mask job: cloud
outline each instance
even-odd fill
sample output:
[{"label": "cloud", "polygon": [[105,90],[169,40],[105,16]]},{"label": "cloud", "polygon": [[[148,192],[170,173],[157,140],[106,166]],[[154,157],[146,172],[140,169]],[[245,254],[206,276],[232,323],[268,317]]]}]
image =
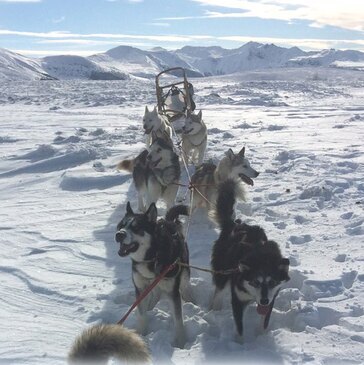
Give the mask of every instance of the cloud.
[{"label": "cloud", "polygon": [[52,22],[56,24],[63,22],[66,18],[64,17],[66,16],[61,16],[61,17],[56,19],[52,19]]},{"label": "cloud", "polygon": [[183,17],[163,18],[167,20],[181,20],[197,18],[236,18],[253,17],[265,19],[275,19],[290,22],[294,20],[306,20],[317,26],[331,26],[358,31],[364,31],[364,1],[356,0],[259,0],[190,0],[200,4],[205,7],[209,7],[229,9],[231,12],[223,12],[206,10],[204,15],[193,17]]},{"label": "cloud", "polygon": [[[324,48],[353,49],[364,50],[364,39],[359,40],[347,39],[309,39],[260,37],[235,35],[229,36],[191,35],[140,35],[118,34],[99,33],[91,34],[83,34],[71,33],[66,31],[36,32],[28,32],[0,29],[0,37],[9,35],[33,38],[37,44],[69,45],[71,47],[75,45],[91,47],[97,47],[97,51],[102,52],[100,46],[115,46],[123,44],[146,48],[158,46],[162,43],[164,48],[175,49],[187,44],[199,46],[202,44],[205,46],[210,45],[219,45],[232,48],[243,44],[250,41],[254,41],[262,43],[273,43],[280,46],[286,47],[297,46],[307,50],[320,50]],[[71,49],[67,53],[79,54],[76,48],[75,52]],[[95,54],[96,50],[90,52]]]},{"label": "cloud", "polygon": [[0,0],[0,4],[1,2],[10,3],[38,3],[43,1],[41,0]]},{"label": "cloud", "polygon": [[[153,41],[168,42],[178,42],[182,43],[190,41],[201,36],[187,35],[189,36],[181,35],[139,35],[119,34],[99,33],[83,34],[73,33],[66,31],[37,32],[17,31],[2,29],[0,29],[0,35],[12,35],[28,37],[39,38],[61,39],[84,38],[104,38],[125,40],[132,39]],[[211,37],[209,36],[202,36],[205,37]]]},{"label": "cloud", "polygon": [[154,22],[152,23],[146,23],[149,25],[163,27],[170,27],[170,23],[162,22]]}]

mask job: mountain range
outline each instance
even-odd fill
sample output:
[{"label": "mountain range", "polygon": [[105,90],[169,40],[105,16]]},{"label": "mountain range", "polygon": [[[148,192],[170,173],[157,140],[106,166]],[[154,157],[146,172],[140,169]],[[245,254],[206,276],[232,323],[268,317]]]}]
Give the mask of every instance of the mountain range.
[{"label": "mountain range", "polygon": [[349,50],[345,51],[330,49],[314,52],[306,52],[296,47],[286,48],[277,46],[273,44],[263,44],[255,42],[249,42],[238,48],[234,49],[226,49],[217,46],[207,47],[200,47],[186,46],[177,50],[168,50],[158,47],[148,50],[142,50],[134,47],[121,45],[105,52],[86,57],[68,55],[50,56],[42,58],[29,58],[8,50],[0,48],[0,80],[35,80],[58,79],[123,80],[132,77],[151,78],[164,69],[178,66],[185,68],[188,77],[199,77],[217,75],[226,75],[246,71],[286,67],[344,67],[364,71],[364,52]]}]

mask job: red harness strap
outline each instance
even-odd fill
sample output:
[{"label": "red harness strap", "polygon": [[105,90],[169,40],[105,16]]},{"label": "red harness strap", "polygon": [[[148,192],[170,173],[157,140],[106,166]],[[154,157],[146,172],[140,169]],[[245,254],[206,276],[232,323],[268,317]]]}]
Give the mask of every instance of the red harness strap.
[{"label": "red harness strap", "polygon": [[174,269],[177,264],[178,260],[175,261],[175,262],[165,268],[145,290],[141,293],[133,304],[122,318],[122,319],[117,322],[117,324],[122,325],[130,314],[142,301],[153,289],[165,276],[168,272]]}]

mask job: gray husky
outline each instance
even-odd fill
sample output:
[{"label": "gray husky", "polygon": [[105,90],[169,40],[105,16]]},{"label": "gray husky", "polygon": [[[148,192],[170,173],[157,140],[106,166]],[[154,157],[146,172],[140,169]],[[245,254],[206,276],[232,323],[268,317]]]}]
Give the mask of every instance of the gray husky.
[{"label": "gray husky", "polygon": [[135,159],[121,161],[117,166],[118,169],[124,170],[132,172],[134,181],[138,195],[138,207],[141,212],[145,212],[152,202],[156,202],[161,198],[167,203],[167,210],[173,206],[178,189],[178,184],[181,173],[179,162],[177,154],[173,150],[173,146],[162,138],[156,138],[150,147],[149,151],[147,150],[142,151]]},{"label": "gray husky", "polygon": [[[177,205],[168,210],[165,217],[157,220],[157,208],[153,202],[145,213],[139,214],[133,212],[129,202],[126,207],[126,213],[124,217],[118,224],[115,239],[120,245],[118,253],[121,257],[129,256],[132,261],[132,276],[137,298],[163,270],[177,260],[181,263],[188,265],[189,259],[187,245],[182,231],[183,228],[178,215],[188,215],[188,207],[183,205]],[[185,341],[185,333],[182,314],[181,293],[186,300],[191,300],[189,282],[190,273],[189,268],[176,266],[173,270],[169,272],[138,306],[138,332],[145,335],[147,328],[147,311],[153,309],[160,299],[161,294],[166,294],[173,304],[172,309],[175,327],[175,345],[183,348]]]},{"label": "gray husky", "polygon": [[251,167],[249,161],[245,156],[245,147],[244,147],[236,155],[230,148],[217,165],[210,163],[204,163],[197,168],[191,179],[192,185],[195,185],[197,191],[194,192],[192,206],[192,211],[199,207],[206,207],[208,211],[212,208],[216,201],[218,185],[230,178],[236,179],[249,185],[253,185],[254,183],[252,179],[258,176],[260,173]]},{"label": "gray husky", "polygon": [[282,257],[278,244],[274,241],[268,239],[263,229],[259,226],[249,225],[234,219],[234,207],[237,197],[241,198],[244,193],[241,185],[232,179],[228,179],[219,186],[216,207],[213,215],[220,228],[220,234],[213,247],[211,263],[213,271],[237,269],[228,275],[214,274],[213,279],[216,289],[212,304],[212,309],[221,309],[224,287],[230,282],[232,310],[238,334],[242,337],[243,331],[243,314],[249,303],[255,301],[257,305],[257,312],[265,317],[263,328],[267,327],[274,302],[282,285],[289,280],[288,272],[289,266],[289,260]]},{"label": "gray husky", "polygon": [[183,129],[182,136],[182,149],[187,159],[197,165],[201,165],[203,160],[206,148],[207,142],[207,129],[205,124],[202,119],[202,110],[197,114],[191,114],[187,115]]},{"label": "gray husky", "polygon": [[148,106],[146,106],[144,115],[143,120],[143,128],[147,136],[146,141],[146,146],[148,149],[156,137],[160,137],[172,139],[172,129],[166,117],[159,114],[156,107],[151,111],[149,111]]}]

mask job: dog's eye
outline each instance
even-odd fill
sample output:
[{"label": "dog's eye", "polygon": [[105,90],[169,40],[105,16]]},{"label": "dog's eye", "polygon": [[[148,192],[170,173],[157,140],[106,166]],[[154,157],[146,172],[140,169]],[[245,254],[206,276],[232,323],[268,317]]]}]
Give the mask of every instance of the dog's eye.
[{"label": "dog's eye", "polygon": [[257,288],[261,286],[261,284],[259,280],[255,279],[255,280],[250,281],[249,284],[254,287]]},{"label": "dog's eye", "polygon": [[273,287],[277,285],[278,283],[276,280],[270,279],[267,283],[269,287]]}]

